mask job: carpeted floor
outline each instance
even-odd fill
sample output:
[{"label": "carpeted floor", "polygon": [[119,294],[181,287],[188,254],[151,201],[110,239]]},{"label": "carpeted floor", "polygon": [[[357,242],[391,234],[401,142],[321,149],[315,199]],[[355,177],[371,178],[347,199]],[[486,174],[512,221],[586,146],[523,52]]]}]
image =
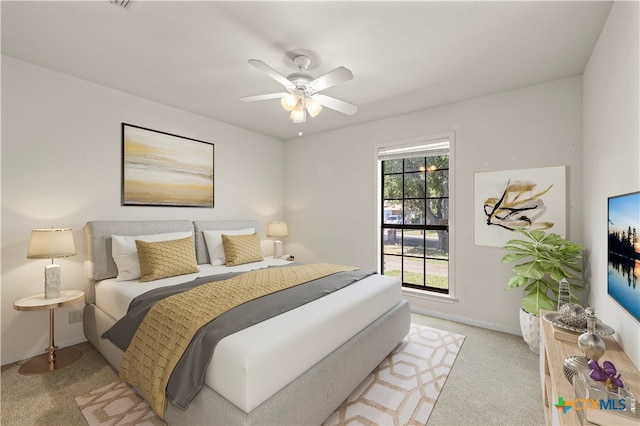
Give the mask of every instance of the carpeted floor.
[{"label": "carpeted floor", "polygon": [[[412,322],[466,336],[464,343],[428,420],[428,425],[541,425],[545,423],[539,378],[539,357],[531,352],[520,337],[417,314],[412,314]],[[21,363],[16,363],[3,366],[0,380],[1,392],[1,425],[14,426],[45,425],[86,425],[87,422],[75,402],[75,398],[88,392],[117,381],[117,375],[104,358],[87,342],[74,346],[84,352],[83,357],[72,365],[62,370],[38,376],[21,376],[17,371]]]},{"label": "carpeted floor", "polygon": [[467,425],[472,426],[486,425],[533,426],[546,424],[543,406],[539,364],[539,355],[532,352],[520,336],[509,334],[436,318],[416,314],[412,314],[412,322],[417,323],[465,335],[465,341],[445,386],[428,421],[429,426]]},{"label": "carpeted floor", "polygon": [[[412,324],[410,331],[405,339],[396,348],[361,385],[336,411],[325,423],[326,426],[334,426],[354,424],[425,424],[430,414],[463,342],[464,337],[460,335],[422,325]],[[133,392],[130,387],[120,382],[115,382],[76,398],[76,403],[90,425],[160,425],[164,424],[151,410],[141,397]]]},{"label": "carpeted floor", "polygon": [[87,425],[86,421],[74,402],[74,398],[89,391],[112,382],[118,379],[117,373],[98,351],[88,341],[74,346],[83,352],[82,357],[71,365],[61,370],[39,375],[20,375],[18,370],[23,361],[2,366],[0,383],[1,389],[1,408],[0,421],[2,426],[60,425]]}]

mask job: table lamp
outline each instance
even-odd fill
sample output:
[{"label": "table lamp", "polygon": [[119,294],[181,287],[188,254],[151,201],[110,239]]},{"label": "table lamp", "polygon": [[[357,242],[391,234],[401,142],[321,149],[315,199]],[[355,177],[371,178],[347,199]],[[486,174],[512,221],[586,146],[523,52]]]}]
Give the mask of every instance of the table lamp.
[{"label": "table lamp", "polygon": [[28,250],[27,258],[32,259],[40,259],[51,258],[51,264],[45,267],[45,298],[48,299],[60,297],[60,266],[54,263],[54,258],[67,257],[76,255],[71,228],[53,228],[51,229],[33,229],[31,235]]},{"label": "table lamp", "polygon": [[269,222],[267,229],[267,237],[275,237],[273,248],[273,258],[279,258],[283,255],[282,251],[282,241],[279,239],[288,235],[288,230],[286,222],[277,221],[275,222]]}]

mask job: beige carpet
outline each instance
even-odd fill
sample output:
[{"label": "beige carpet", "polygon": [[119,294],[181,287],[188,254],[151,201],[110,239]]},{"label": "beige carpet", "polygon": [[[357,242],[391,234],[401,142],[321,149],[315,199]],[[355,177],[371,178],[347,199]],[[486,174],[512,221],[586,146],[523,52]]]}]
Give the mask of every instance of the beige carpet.
[{"label": "beige carpet", "polygon": [[[325,426],[357,424],[394,425],[413,425],[426,423],[464,340],[464,336],[412,323],[409,334],[376,369],[326,421]],[[157,417],[142,398],[132,391],[128,385],[120,382],[115,382],[75,399],[79,408],[90,425],[164,425],[163,421]]]}]

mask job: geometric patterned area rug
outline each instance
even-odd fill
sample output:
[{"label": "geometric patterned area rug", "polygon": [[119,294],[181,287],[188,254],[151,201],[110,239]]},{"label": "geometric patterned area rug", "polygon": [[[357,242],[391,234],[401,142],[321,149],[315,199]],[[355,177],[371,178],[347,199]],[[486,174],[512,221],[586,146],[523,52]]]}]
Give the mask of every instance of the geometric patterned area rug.
[{"label": "geometric patterned area rug", "polygon": [[426,424],[464,340],[464,336],[412,323],[408,335],[325,422],[324,426],[374,424],[379,425],[422,425]]},{"label": "geometric patterned area rug", "polygon": [[89,425],[110,425],[114,426],[145,425],[166,425],[166,423],[156,415],[147,403],[141,396],[134,392],[128,384],[118,381],[90,392],[74,399]]},{"label": "geometric patterned area rug", "polygon": [[[412,323],[409,333],[403,340],[325,422],[325,426],[365,424],[386,425],[401,425],[426,424],[434,405],[458,354],[464,340],[464,336]],[[75,401],[89,425],[127,426],[132,425],[166,425],[163,421],[155,415],[147,403],[126,384],[118,381],[76,398]]]}]

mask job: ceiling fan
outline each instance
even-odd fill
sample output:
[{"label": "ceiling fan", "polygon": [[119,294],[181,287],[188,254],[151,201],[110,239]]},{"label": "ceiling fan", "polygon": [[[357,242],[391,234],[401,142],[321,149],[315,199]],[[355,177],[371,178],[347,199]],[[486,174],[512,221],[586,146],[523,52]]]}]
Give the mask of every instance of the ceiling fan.
[{"label": "ceiling fan", "polygon": [[280,98],[282,107],[290,113],[290,117],[294,123],[305,123],[307,113],[313,118],[321,111],[323,106],[351,116],[356,113],[358,108],[356,105],[319,93],[323,90],[353,78],[352,72],[346,68],[339,67],[315,79],[305,73],[311,63],[311,59],[302,53],[291,58],[298,71],[285,77],[263,62],[256,59],[249,59],[249,63],[283,85],[287,92],[282,92],[243,97],[239,100],[247,102]]}]

